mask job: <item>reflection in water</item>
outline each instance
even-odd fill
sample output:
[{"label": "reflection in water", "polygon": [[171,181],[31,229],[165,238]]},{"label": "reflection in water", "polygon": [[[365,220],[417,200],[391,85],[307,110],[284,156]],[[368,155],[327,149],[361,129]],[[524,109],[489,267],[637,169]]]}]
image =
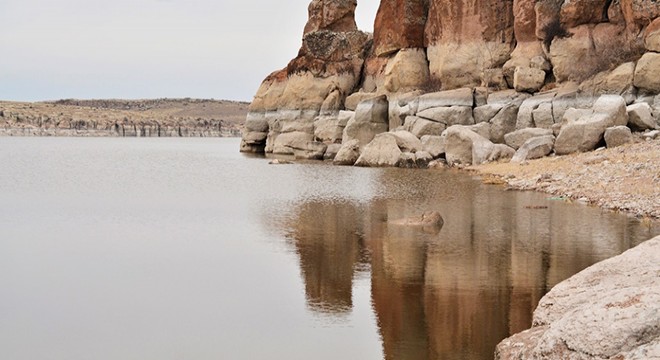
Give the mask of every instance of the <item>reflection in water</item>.
[{"label": "reflection in water", "polygon": [[[356,269],[370,268],[372,301],[383,343],[386,359],[480,359],[492,357],[495,345],[502,339],[531,326],[532,313],[541,297],[554,285],[594,263],[620,253],[660,232],[660,226],[643,227],[635,220],[596,209],[546,200],[544,195],[530,192],[505,192],[494,186],[485,186],[463,175],[447,172],[377,169],[382,190],[369,201],[327,201],[309,196],[294,205],[294,214],[282,225],[298,255],[309,307],[315,312],[346,313],[352,308],[352,283]],[[445,224],[440,232],[391,224],[393,220],[416,216],[425,211],[438,211],[443,215]]]}]

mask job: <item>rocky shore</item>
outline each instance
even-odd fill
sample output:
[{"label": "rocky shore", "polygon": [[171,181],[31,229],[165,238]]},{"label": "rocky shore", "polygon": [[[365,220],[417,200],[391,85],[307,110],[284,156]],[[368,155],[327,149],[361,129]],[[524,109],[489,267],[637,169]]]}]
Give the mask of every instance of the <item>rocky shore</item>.
[{"label": "rocky shore", "polygon": [[[489,177],[488,182],[508,184],[512,188],[546,191],[566,200],[584,202],[649,218],[660,218],[660,4],[654,0],[597,1],[585,0],[486,0],[477,2],[460,0],[381,0],[372,35],[358,30],[354,20],[356,0],[312,0],[299,54],[284,68],[266,77],[250,106],[240,148],[242,152],[292,155],[297,158],[332,160],[336,165],[413,167],[418,168],[452,166],[473,169]],[[660,237],[620,256],[599,264],[555,287],[542,301],[535,313],[534,327],[501,343],[496,354],[498,359],[660,359],[660,334],[658,308],[660,301]]]},{"label": "rocky shore", "polygon": [[[602,148],[593,152],[550,157],[518,163],[492,163],[467,168],[483,174],[487,182],[507,184],[509,188],[515,189],[543,191],[573,201],[591,204],[607,209],[625,212],[636,216],[660,219],[660,139],[652,140],[640,137],[636,142],[611,149]],[[495,180],[488,175],[496,175]]]},{"label": "rocky shore", "polygon": [[51,102],[41,102],[33,103],[0,101],[0,136],[85,136],[140,137],[219,137],[240,136],[240,131],[247,112],[248,103],[222,100],[188,99],[120,100],[76,100],[71,99]]},{"label": "rocky shore", "polygon": [[660,359],[660,237],[655,237],[620,255],[596,264],[560,283],[542,298],[534,313],[532,328],[502,341],[497,347],[495,355],[496,360],[521,359],[571,359],[594,360],[607,359],[636,360]]}]

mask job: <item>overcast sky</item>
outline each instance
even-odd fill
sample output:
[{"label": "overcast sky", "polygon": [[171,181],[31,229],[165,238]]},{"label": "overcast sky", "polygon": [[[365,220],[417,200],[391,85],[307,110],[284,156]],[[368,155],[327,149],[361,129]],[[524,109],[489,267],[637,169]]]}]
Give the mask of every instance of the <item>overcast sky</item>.
[{"label": "overcast sky", "polygon": [[[106,0],[0,0],[0,100],[34,101],[67,98],[142,98],[181,97],[250,100],[264,77],[274,70],[282,68],[297,54],[307,16],[308,0]],[[356,16],[359,28],[371,32],[379,0],[359,0]]]}]

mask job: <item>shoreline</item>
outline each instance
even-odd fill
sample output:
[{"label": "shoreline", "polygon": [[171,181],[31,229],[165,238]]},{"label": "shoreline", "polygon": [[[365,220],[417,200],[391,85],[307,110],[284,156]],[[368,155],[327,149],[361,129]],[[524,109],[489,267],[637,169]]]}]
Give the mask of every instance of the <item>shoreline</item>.
[{"label": "shoreline", "polygon": [[595,151],[561,156],[553,156],[519,163],[499,162],[465,167],[466,170],[481,176],[484,183],[505,185],[507,189],[539,191],[572,201],[599,207],[606,210],[622,212],[640,218],[660,220],[660,139],[638,142],[608,149],[600,149]]}]

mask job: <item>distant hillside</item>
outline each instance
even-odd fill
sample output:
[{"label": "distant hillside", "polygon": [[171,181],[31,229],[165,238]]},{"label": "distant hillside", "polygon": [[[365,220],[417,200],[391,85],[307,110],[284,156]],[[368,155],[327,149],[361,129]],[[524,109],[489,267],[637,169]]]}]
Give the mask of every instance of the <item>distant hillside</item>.
[{"label": "distant hillside", "polygon": [[245,102],[222,100],[183,98],[185,99],[159,99],[129,100],[113,99],[85,100],[69,99],[45,102],[28,103],[22,102],[0,102],[0,135],[51,136],[146,136],[150,137],[167,136],[240,136],[240,132],[246,117],[249,103]]}]

